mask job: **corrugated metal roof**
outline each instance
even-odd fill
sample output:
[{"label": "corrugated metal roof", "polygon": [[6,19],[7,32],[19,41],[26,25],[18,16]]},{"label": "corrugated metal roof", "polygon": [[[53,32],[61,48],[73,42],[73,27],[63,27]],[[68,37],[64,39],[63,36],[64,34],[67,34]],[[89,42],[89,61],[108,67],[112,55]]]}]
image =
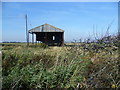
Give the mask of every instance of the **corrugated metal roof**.
[{"label": "corrugated metal roof", "polygon": [[29,33],[36,32],[64,32],[64,30],[58,28],[48,24],[44,24],[42,25],[29,30]]}]

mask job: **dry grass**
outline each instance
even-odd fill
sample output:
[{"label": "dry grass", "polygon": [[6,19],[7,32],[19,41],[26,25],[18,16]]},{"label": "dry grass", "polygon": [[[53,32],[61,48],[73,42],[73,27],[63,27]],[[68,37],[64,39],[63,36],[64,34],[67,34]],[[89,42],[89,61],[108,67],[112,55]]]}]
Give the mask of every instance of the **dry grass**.
[{"label": "dry grass", "polygon": [[119,85],[120,80],[119,82],[118,63],[119,59],[117,43],[115,43],[93,42],[89,43],[67,43],[66,46],[61,47],[53,46],[55,47],[50,47],[42,45],[42,47],[40,46],[33,46],[27,47],[24,45],[5,45],[2,47],[3,51],[3,62],[2,60],[3,66],[3,87],[5,88],[9,87],[14,89],[27,88],[74,88],[78,87],[83,88],[103,88],[108,87],[106,88],[111,88],[111,86],[115,86],[115,88],[118,88],[120,84]]}]

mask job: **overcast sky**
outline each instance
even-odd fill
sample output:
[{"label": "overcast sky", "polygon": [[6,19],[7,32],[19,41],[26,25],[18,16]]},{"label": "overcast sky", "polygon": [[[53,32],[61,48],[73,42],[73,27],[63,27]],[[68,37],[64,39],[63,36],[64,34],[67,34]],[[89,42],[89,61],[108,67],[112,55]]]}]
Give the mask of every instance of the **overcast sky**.
[{"label": "overcast sky", "polygon": [[[28,16],[28,29],[30,29],[43,24],[46,23],[55,26],[64,30],[65,32],[65,41],[73,41],[73,39],[78,40],[81,38],[84,39],[89,37],[93,37],[93,32],[94,32],[96,32],[99,36],[100,34],[104,35],[106,31],[108,26],[112,23],[112,25],[110,28],[110,34],[112,34],[117,33],[118,23],[118,7],[117,2],[15,2],[3,2],[2,6],[3,12],[3,19],[2,17],[3,23],[3,41],[25,41],[25,14],[29,15]],[[95,30],[93,31],[93,25],[95,28]]]}]

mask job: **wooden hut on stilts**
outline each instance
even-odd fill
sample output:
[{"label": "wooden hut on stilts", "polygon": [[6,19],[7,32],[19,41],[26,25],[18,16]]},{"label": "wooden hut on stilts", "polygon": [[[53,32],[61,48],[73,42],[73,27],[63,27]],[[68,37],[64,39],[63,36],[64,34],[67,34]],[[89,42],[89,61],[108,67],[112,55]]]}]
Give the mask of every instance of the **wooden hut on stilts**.
[{"label": "wooden hut on stilts", "polygon": [[[42,25],[29,30],[28,33],[28,38],[30,33],[31,35],[32,33],[32,44],[36,44],[34,43],[38,44],[36,43],[41,42],[49,46],[63,46],[64,44],[64,30],[61,29],[48,24],[44,24]],[[34,42],[34,36],[36,36],[36,42]],[[29,39],[28,42],[29,44]]]}]

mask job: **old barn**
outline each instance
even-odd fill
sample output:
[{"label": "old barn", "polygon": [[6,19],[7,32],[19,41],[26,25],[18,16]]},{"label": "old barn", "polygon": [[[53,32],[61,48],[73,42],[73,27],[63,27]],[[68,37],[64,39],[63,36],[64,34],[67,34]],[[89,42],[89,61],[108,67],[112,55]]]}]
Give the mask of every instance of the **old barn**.
[{"label": "old barn", "polygon": [[36,27],[28,31],[29,34],[32,34],[32,43],[34,44],[35,43],[34,40],[34,34],[36,37],[36,43],[39,42],[45,43],[47,45],[52,46],[50,45],[62,46],[64,43],[64,30],[61,29],[48,24],[43,24],[43,25]]}]

